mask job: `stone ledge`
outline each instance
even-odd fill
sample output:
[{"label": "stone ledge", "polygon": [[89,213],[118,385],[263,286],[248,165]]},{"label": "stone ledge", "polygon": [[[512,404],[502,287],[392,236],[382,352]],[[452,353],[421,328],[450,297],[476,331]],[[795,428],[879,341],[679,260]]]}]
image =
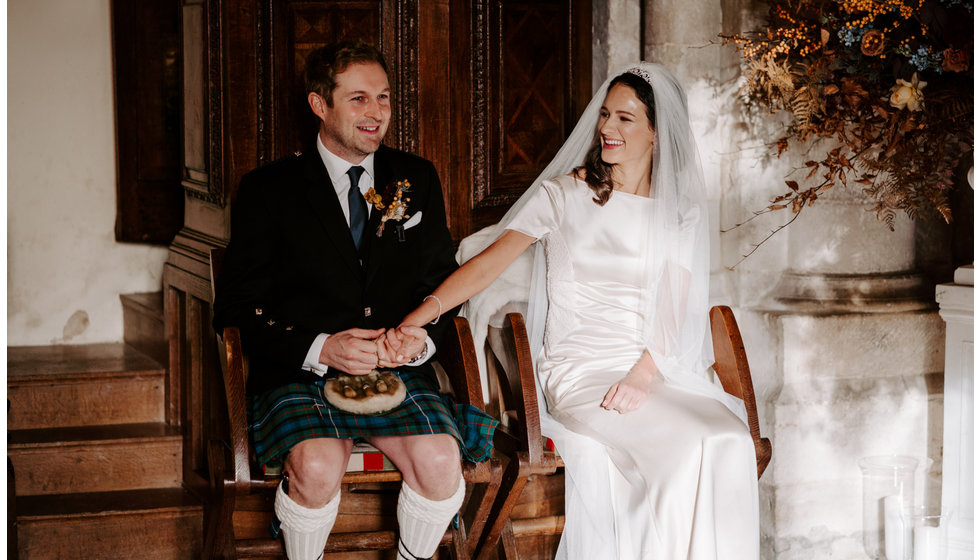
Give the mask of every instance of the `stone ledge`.
[{"label": "stone ledge", "polygon": [[776,300],[790,311],[824,314],[837,313],[892,313],[935,309],[935,305],[928,297],[928,288],[922,275],[914,274],[880,274],[864,275],[842,274],[804,274],[784,272],[773,292]]},{"label": "stone ledge", "polygon": [[907,312],[901,313],[824,315],[788,314],[780,316],[783,362],[784,384],[819,378],[887,377],[928,373],[942,371],[944,362],[945,334],[944,325],[937,312]]}]

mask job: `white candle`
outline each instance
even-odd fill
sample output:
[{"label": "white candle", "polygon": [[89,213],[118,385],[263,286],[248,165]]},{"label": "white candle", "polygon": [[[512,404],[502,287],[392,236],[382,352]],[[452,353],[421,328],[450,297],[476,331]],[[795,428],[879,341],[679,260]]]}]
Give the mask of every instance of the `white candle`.
[{"label": "white candle", "polygon": [[914,530],[913,560],[940,560],[941,535],[939,527],[921,526],[917,526]]},{"label": "white candle", "polygon": [[905,560],[904,555],[904,540],[903,524],[901,518],[901,497],[897,495],[883,497],[884,536],[885,546],[885,558],[888,560]]}]

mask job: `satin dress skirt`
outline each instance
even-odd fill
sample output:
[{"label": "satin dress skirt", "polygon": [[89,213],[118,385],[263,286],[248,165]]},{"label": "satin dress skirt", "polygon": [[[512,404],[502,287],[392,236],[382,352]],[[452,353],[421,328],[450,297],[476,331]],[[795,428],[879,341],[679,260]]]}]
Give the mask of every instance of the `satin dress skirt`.
[{"label": "satin dress skirt", "polygon": [[619,559],[757,560],[759,556],[758,488],[754,445],[746,424],[719,401],[668,385],[660,375],[653,383],[649,397],[639,409],[624,414],[599,407],[608,389],[625,375],[644,351],[632,303],[617,310],[609,308],[610,296],[615,294],[616,286],[605,285],[594,294],[603,304],[591,315],[588,288],[579,286],[578,325],[557,343],[549,346],[539,364],[546,380],[544,389],[552,416],[570,430],[599,442],[606,448],[613,473],[612,495]]}]

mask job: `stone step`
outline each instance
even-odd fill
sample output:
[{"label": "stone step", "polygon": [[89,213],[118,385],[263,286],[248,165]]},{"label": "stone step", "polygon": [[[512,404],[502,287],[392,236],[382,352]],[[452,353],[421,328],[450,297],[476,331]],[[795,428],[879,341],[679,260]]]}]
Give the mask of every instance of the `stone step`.
[{"label": "stone step", "polygon": [[182,437],[178,428],[171,427],[163,423],[136,424],[19,430],[8,431],[8,455],[13,463],[17,496],[98,492],[124,490],[179,487],[181,483]]},{"label": "stone step", "polygon": [[18,546],[20,559],[43,560],[51,559],[68,560],[112,559],[127,560],[139,558],[180,560],[198,558],[202,547],[203,509],[200,502],[182,488],[23,497],[17,499]]},{"label": "stone step", "polygon": [[164,313],[163,296],[161,291],[143,293],[121,294],[120,298],[123,309],[124,341],[128,344],[162,364],[168,364],[168,349],[164,324]]},{"label": "stone step", "polygon": [[109,344],[8,347],[7,362],[8,430],[157,422],[164,421],[165,369],[159,362],[123,342]]}]

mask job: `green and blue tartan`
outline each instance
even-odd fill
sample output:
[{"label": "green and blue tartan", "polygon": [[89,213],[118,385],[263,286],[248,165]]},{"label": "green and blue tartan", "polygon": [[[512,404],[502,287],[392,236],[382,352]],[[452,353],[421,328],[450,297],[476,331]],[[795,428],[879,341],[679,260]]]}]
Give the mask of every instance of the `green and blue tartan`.
[{"label": "green and blue tartan", "polygon": [[339,410],[325,400],[322,391],[323,379],[314,384],[295,383],[283,386],[249,399],[249,429],[258,460],[263,465],[280,466],[291,448],[304,439],[326,437],[345,439],[365,439],[377,436],[400,436],[445,433],[457,438],[463,458],[471,462],[482,462],[490,457],[492,449],[492,436],[498,422],[476,407],[454,403],[450,395],[438,393],[424,375],[410,370],[393,372],[406,384],[407,395],[403,403],[393,410],[377,415],[358,415]]}]

